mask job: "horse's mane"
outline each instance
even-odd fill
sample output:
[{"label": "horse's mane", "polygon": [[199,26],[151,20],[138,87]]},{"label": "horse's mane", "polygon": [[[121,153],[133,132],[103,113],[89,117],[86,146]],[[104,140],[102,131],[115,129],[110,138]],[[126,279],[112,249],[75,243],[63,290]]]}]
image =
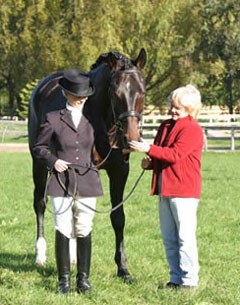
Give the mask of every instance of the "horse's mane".
[{"label": "horse's mane", "polygon": [[121,68],[121,70],[127,70],[132,68],[133,66],[133,64],[131,60],[125,56],[118,52],[114,51],[109,51],[111,52],[105,53],[100,55],[96,61],[91,67],[91,71],[92,70],[96,68],[103,63],[106,62],[109,56],[114,56],[117,61],[120,62]]}]

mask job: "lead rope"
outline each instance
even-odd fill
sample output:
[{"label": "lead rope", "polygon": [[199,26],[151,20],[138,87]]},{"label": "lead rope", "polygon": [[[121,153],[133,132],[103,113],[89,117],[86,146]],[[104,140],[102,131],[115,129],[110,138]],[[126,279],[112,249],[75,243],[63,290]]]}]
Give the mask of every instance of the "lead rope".
[{"label": "lead rope", "polygon": [[[77,178],[76,173],[74,169],[75,168],[70,167],[68,168],[73,170],[73,171],[75,182],[72,197],[71,194],[67,194],[68,197],[72,199],[67,208],[60,212],[53,212],[49,209],[47,207],[47,193],[46,195],[48,185],[52,177],[53,173],[54,172],[51,172],[47,180],[45,188],[44,197],[43,199],[44,201],[45,206],[49,212],[55,215],[60,215],[66,212],[72,205],[75,200],[77,200],[77,182],[76,184]],[[144,169],[143,169],[127,196],[118,204],[114,207],[108,210],[105,210],[101,211],[93,208],[81,201],[79,201],[82,205],[89,209],[98,214],[110,214],[122,206],[123,206],[126,201],[127,201],[134,191],[139,183],[145,171]],[[65,186],[60,178],[59,174],[57,173],[58,180],[60,184],[64,191],[68,193],[65,187]],[[92,168],[88,168],[89,171]]]},{"label": "lead rope", "polygon": [[[45,208],[52,214],[57,215],[61,215],[65,213],[72,205],[72,203],[76,200],[75,197],[71,196],[73,198],[67,207],[67,208],[60,212],[52,212],[47,206],[47,191],[48,185],[50,181],[53,174],[53,171],[51,171],[47,179],[44,192],[44,196],[43,199]],[[103,160],[95,166],[97,167],[95,168],[100,168],[107,160],[112,152],[114,143],[117,137],[117,130],[116,130],[114,138],[113,143],[110,147],[110,148],[107,154]],[[57,175],[60,184],[65,191],[65,187],[59,177],[59,174],[57,174],[58,176]],[[74,192],[72,193],[76,194],[77,190],[76,189],[76,182],[74,186]],[[84,167],[88,169],[87,170],[85,173],[89,170],[93,168],[89,167]],[[76,174],[74,170],[73,173],[74,171],[75,183],[76,181]],[[93,209],[91,208],[88,206],[89,209]],[[76,164],[75,166],[80,166]],[[81,203],[84,205],[85,205],[83,202]],[[70,169],[71,169],[70,165],[69,168]],[[119,127],[117,126],[116,126],[117,128]],[[69,195],[68,197],[70,197]]]},{"label": "lead rope", "polygon": [[123,206],[126,201],[127,201],[134,191],[142,177],[145,171],[146,170],[143,170],[137,179],[132,188],[126,197],[118,204],[113,208],[112,208],[109,210],[101,211],[90,207],[84,203],[80,201],[80,203],[84,206],[88,208],[96,213],[101,214],[110,214],[122,206]]}]

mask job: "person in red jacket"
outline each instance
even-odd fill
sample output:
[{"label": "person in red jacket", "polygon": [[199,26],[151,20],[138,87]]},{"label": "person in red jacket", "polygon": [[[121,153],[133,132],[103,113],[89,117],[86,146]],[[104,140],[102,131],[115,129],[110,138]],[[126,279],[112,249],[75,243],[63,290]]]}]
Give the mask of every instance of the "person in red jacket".
[{"label": "person in red jacket", "polygon": [[167,283],[166,288],[192,288],[197,287],[199,278],[198,275],[199,269],[197,243],[196,237],[197,217],[197,210],[200,198],[201,188],[201,158],[203,146],[203,132],[196,120],[198,114],[201,108],[201,94],[192,84],[175,89],[170,95],[170,109],[172,118],[163,122],[160,126],[152,146],[144,142],[131,141],[130,148],[140,152],[148,153],[142,161],[142,167],[145,169],[153,169],[151,195],[159,195],[159,214],[161,231],[167,259],[170,269],[170,281]]}]

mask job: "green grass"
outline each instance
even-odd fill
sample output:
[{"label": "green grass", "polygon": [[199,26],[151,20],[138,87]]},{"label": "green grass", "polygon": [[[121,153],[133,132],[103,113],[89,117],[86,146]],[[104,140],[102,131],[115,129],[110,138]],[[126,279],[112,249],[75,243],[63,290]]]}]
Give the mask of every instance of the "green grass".
[{"label": "green grass", "polygon": [[[230,151],[231,147],[231,143],[230,139],[219,139],[215,138],[217,139],[208,139],[208,150],[228,151]],[[239,151],[240,149],[240,140],[235,140],[235,150]]]},{"label": "green grass", "polygon": [[18,144],[26,143],[27,145],[28,141],[28,137],[26,136],[9,135],[5,135],[5,136],[1,138],[1,142],[0,143],[8,144],[8,143],[13,144],[17,144],[20,143]]},{"label": "green grass", "polygon": [[[132,196],[125,204],[126,221],[125,234],[125,246],[128,259],[128,267],[134,278],[134,282],[131,286],[125,284],[115,277],[116,269],[114,262],[114,237],[110,222],[109,215],[96,215],[93,232],[93,248],[91,272],[91,282],[94,290],[88,295],[78,295],[75,291],[75,267],[72,268],[72,284],[73,290],[68,297],[57,296],[57,278],[54,254],[54,231],[52,215],[47,210],[45,220],[45,234],[48,248],[47,252],[48,258],[46,266],[38,269],[34,264],[34,246],[36,235],[35,215],[32,206],[32,197],[33,185],[31,177],[31,160],[28,153],[0,153],[0,187],[1,193],[0,216],[0,305],[26,305],[89,304],[134,305],[234,305],[240,304],[239,267],[240,245],[240,219],[239,214],[240,194],[239,190],[240,180],[239,174],[240,170],[239,153],[203,153],[203,164],[202,168],[203,182],[202,197],[198,213],[198,241],[200,264],[200,279],[199,288],[195,291],[169,291],[162,288],[168,280],[168,269],[159,228],[157,205],[157,197],[149,197],[151,173],[146,171]],[[127,194],[142,171],[139,166],[142,154],[133,153],[131,157],[131,171],[126,189]],[[105,191],[105,195],[98,200],[98,209],[107,211],[110,207],[108,187],[105,173],[101,171],[102,180]]]}]

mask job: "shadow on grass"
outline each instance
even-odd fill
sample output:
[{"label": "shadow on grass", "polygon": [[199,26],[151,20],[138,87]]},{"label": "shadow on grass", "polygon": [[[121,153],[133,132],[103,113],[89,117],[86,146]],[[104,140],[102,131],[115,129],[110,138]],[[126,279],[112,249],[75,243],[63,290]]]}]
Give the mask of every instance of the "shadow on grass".
[{"label": "shadow on grass", "polygon": [[[44,266],[40,267],[35,264],[34,259],[35,259],[34,254],[23,255],[19,254],[8,253],[4,253],[0,252],[0,284],[6,288],[12,288],[20,290],[22,289],[22,282],[31,281],[35,287],[41,286],[44,290],[53,293],[57,293],[57,288],[55,287],[57,284],[57,274],[56,269],[50,266]],[[40,282],[38,277],[33,275],[38,273],[40,276]],[[29,272],[34,272],[30,276]],[[21,279],[19,282],[19,278]]]},{"label": "shadow on grass", "polygon": [[5,268],[10,270],[14,272],[27,272],[36,270],[38,273],[45,277],[45,276],[49,276],[53,274],[56,274],[56,269],[50,266],[44,266],[40,267],[35,264],[35,258],[34,254],[23,255],[19,254],[7,253],[0,252],[0,264],[1,268]]}]

